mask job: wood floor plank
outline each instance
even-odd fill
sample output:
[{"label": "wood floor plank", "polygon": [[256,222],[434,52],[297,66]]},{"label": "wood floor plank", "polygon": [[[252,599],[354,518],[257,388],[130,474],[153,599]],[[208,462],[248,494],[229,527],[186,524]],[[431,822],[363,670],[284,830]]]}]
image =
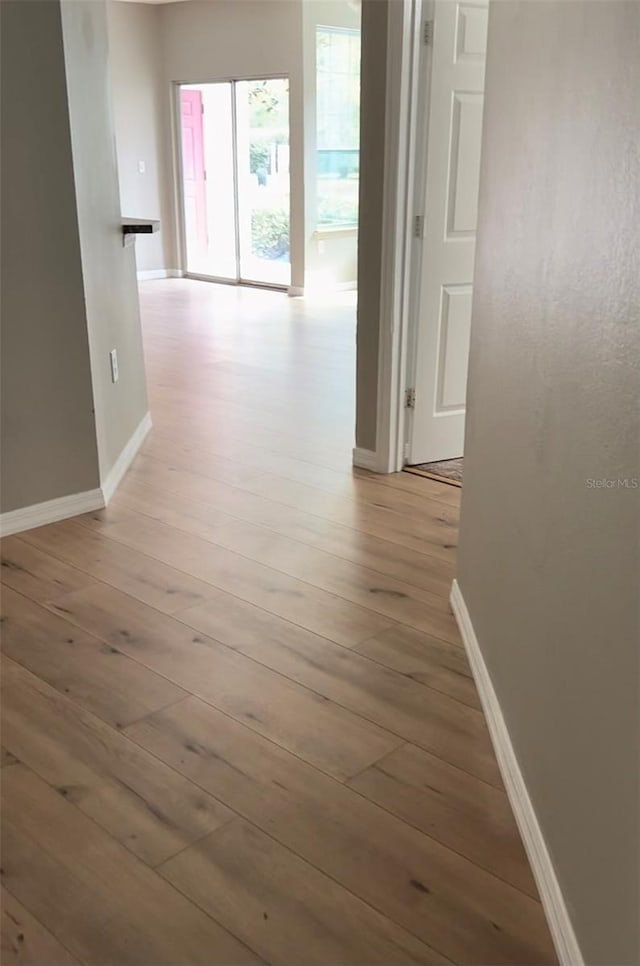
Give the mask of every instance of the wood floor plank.
[{"label": "wood floor plank", "polygon": [[197,695],[318,767],[341,779],[350,777],[401,744],[401,738],[247,657],[182,623],[158,612],[109,587],[97,585],[92,593],[69,595],[57,604],[71,620],[185,689]]},{"label": "wood floor plank", "polygon": [[84,526],[98,534],[107,526],[125,522],[135,517],[135,510],[116,499],[112,498],[108,506],[73,517],[73,522]]},{"label": "wood floor plank", "polygon": [[5,639],[2,770],[5,805],[2,876],[29,929],[7,922],[10,962],[41,966],[77,961],[96,966],[220,966],[265,960],[283,966],[450,961],[471,966],[543,966],[557,961],[512,820],[463,647],[447,603],[455,568],[460,489],[405,473],[378,475],[351,467],[354,394],[355,297],[352,292],[301,301],[270,292],[177,279],[142,284],[143,331],[153,428],[107,509],[4,539]]},{"label": "wood floor plank", "polygon": [[396,815],[536,899],[537,891],[505,791],[473,778],[468,773],[408,743],[350,781],[351,786]]},{"label": "wood floor plank", "polygon": [[[279,571],[302,580],[356,604],[444,639],[459,641],[459,632],[448,601],[444,598],[416,588],[409,587],[404,583],[331,555],[323,551],[247,523],[236,523],[219,527],[211,537],[212,542]],[[110,534],[126,532],[126,524],[108,528]]]},{"label": "wood floor plank", "polygon": [[[220,526],[237,521],[236,517],[224,512],[209,504],[191,500],[178,493],[168,491],[142,483],[130,473],[114,497],[113,502],[117,506],[126,508],[139,514],[143,514],[178,529],[209,539]],[[86,524],[87,516],[77,518],[79,523]]]},{"label": "wood floor plank", "polygon": [[[291,419],[292,405],[305,415],[319,441],[327,447],[351,441],[354,427],[335,421],[349,404],[353,405],[353,394],[344,385],[352,374],[335,359],[334,382],[336,390],[333,395],[327,395],[322,408],[317,405],[318,372],[312,372],[319,362],[317,348],[327,349],[317,345],[301,348],[296,367],[289,367],[289,380],[281,377],[287,373],[287,364],[265,368],[257,358],[253,366],[250,359],[230,361],[225,373],[225,361],[213,361],[216,378],[203,385],[202,380],[191,382],[176,377],[176,366],[167,365],[156,355],[148,360],[162,380],[162,392],[151,395],[155,403],[168,405],[171,411],[182,418],[187,418],[197,403],[209,420],[222,410],[226,410],[233,424],[244,424],[308,442],[305,425]],[[152,351],[159,349],[179,348],[179,338],[158,333]],[[267,393],[269,402],[267,409],[264,404]]]},{"label": "wood floor plank", "polygon": [[[207,420],[210,425],[223,415],[240,429],[286,439],[290,451],[299,445],[305,452],[312,439],[320,448],[336,452],[341,442],[348,446],[352,436],[352,429],[332,422],[328,414],[319,414],[310,407],[307,411],[307,419],[291,422],[291,407],[280,407],[271,404],[268,412],[259,407],[246,405],[237,398],[216,394],[215,386],[204,397],[173,390],[167,387],[160,396],[151,397],[155,411],[161,414],[168,412],[172,417],[187,422],[197,404],[199,411],[199,418]],[[304,414],[304,406],[299,406],[299,415]]]},{"label": "wood floor plank", "polygon": [[433,556],[451,566],[454,562],[458,528],[454,522],[442,522],[448,512],[454,521],[456,511],[433,501],[425,501],[427,508],[430,504],[437,509],[432,519],[428,519],[426,509],[422,520],[405,519],[403,515],[385,507],[359,501],[268,473],[240,480],[231,486],[200,473],[187,470],[175,465],[168,453],[166,460],[154,459],[141,454],[132,467],[131,474],[134,479],[175,492],[186,494],[193,499],[211,503],[219,509],[240,516],[248,504],[242,500],[242,493],[252,494],[259,500],[253,504],[273,517],[278,511],[268,503],[282,506],[279,512],[280,518],[287,518],[283,508],[305,514],[318,517],[328,522],[367,533],[375,537]]},{"label": "wood floor plank", "polygon": [[[370,504],[381,509],[386,509],[403,515],[408,518],[432,523],[439,531],[452,533],[459,524],[459,504],[454,502],[444,502],[441,491],[432,495],[428,488],[421,492],[415,492],[405,488],[389,486],[382,490],[379,481],[380,474],[359,471],[353,473],[347,485],[340,486],[330,479],[320,477],[316,480],[310,473],[305,480],[296,481],[324,490],[340,494],[353,501]],[[275,471],[276,476],[289,476],[280,469]]]},{"label": "wood floor plank", "polygon": [[304,484],[274,475],[265,475],[237,483],[239,487],[285,504],[312,512],[336,523],[351,527],[432,555],[449,562],[454,561],[457,544],[457,526],[450,522],[441,522],[446,518],[443,513],[440,520],[429,520],[410,517],[390,509],[385,505],[378,506],[362,501],[353,500]]},{"label": "wood floor plank", "polygon": [[322,527],[322,518],[307,513],[299,508],[289,507],[281,502],[265,499],[262,495],[220,482],[201,473],[181,468],[170,460],[151,459],[140,453],[118,493],[125,495],[130,491],[130,481],[160,489],[188,500],[206,504],[229,515],[264,525],[286,524],[309,527],[312,532]]},{"label": "wood floor plank", "polygon": [[[449,598],[453,578],[455,574],[455,565],[432,556],[427,552],[422,552],[350,527],[328,524],[323,533],[314,541],[314,545],[326,552],[403,581],[410,587],[415,586],[442,597]],[[284,534],[298,539],[297,533]]]},{"label": "wood floor plank", "polygon": [[537,964],[556,962],[540,905],[536,901],[364,798],[352,789],[325,776],[204,703],[192,698],[128,728],[131,737],[206,789],[211,789],[229,807],[445,956],[458,963]]},{"label": "wood floor plank", "polygon": [[393,669],[417,681],[444,692],[468,705],[480,709],[481,705],[470,667],[462,646],[440,640],[401,624],[396,625],[355,646],[354,650],[385,666]]},{"label": "wood floor plank", "polygon": [[255,445],[265,447],[274,452],[289,455],[293,453],[300,457],[331,469],[339,469],[349,464],[351,451],[348,444],[341,446],[324,442],[315,436],[311,439],[300,436],[287,435],[272,426],[259,428],[251,419],[234,419],[231,425],[226,407],[221,407],[217,415],[212,418],[208,413],[194,413],[193,408],[186,419],[175,413],[173,407],[163,408],[155,401],[153,405],[154,424],[163,435],[176,440],[190,440],[193,444],[207,447],[213,436],[236,445],[240,442],[246,449]]},{"label": "wood floor plank", "polygon": [[114,525],[120,523],[124,523],[135,515],[133,510],[120,503],[112,499],[108,506],[90,512],[73,518],[74,522],[83,523],[90,528],[99,532],[105,525]]},{"label": "wood floor plank", "polygon": [[331,963],[394,966],[410,963],[442,964],[444,958],[252,825],[239,820],[184,851],[161,867],[161,873],[197,904],[213,915],[270,963],[304,963],[310,966],[326,966]]},{"label": "wood floor plank", "polygon": [[[142,550],[161,563],[171,564],[184,574],[209,584],[206,597],[212,596],[211,586],[226,591],[346,646],[351,646],[392,625],[393,619],[348,601],[335,595],[196,536],[139,515],[134,521],[108,528],[108,537],[100,542],[106,546],[123,544],[134,552]],[[174,608],[173,612],[190,606],[193,602],[183,602],[181,608]],[[449,620],[448,626],[453,624],[452,615],[445,615]]]},{"label": "wood floor plank", "polygon": [[[170,447],[162,436],[150,434],[144,448],[146,454],[166,463],[169,452],[171,466],[228,482],[239,483],[268,474],[280,477],[342,496],[346,499],[362,501],[424,521],[428,520],[455,528],[459,521],[459,500],[447,502],[443,499],[444,486],[436,483],[433,492],[428,485],[418,491],[396,486],[382,490],[378,482],[379,475],[346,467],[340,471],[332,470],[283,454],[276,454],[264,449],[237,447],[231,459],[224,459],[229,453],[229,443],[220,444],[213,453],[214,440],[206,447],[193,445],[188,442],[177,442]],[[225,478],[219,466],[231,462],[236,466],[236,473]]]},{"label": "wood floor plank", "polygon": [[480,777],[501,786],[501,781],[482,711],[461,703],[444,693],[427,691],[422,684],[386,668],[346,648],[334,644],[238,599],[221,594],[219,598],[181,613],[180,619],[200,631],[300,683],[338,704],[398,735],[415,742]]},{"label": "wood floor plank", "polygon": [[112,729],[9,659],[3,658],[3,741],[13,754],[137,855],[150,865],[157,864],[230,819],[230,813],[214,799],[132,743],[125,735]]},{"label": "wood floor plank", "polygon": [[6,655],[114,727],[121,727],[187,696],[185,691],[129,658],[116,648],[81,630],[61,617],[5,587],[0,604],[3,650]]},{"label": "wood floor plank", "polygon": [[[114,499],[117,503],[176,527],[208,538],[214,535],[218,526],[239,519],[265,527],[284,536],[315,547],[369,569],[390,576],[448,599],[455,570],[453,564],[358,530],[340,525],[297,509],[231,487],[219,486],[212,487],[195,474],[188,476],[187,490],[198,493],[197,500],[178,492],[176,481],[161,469],[144,477],[157,483],[142,482],[136,466],[124,481]],[[162,488],[173,485],[173,490]]]},{"label": "wood floor plank", "polygon": [[[260,468],[247,466],[237,461],[231,460],[222,455],[212,453],[200,449],[201,459],[195,461],[196,466],[195,471],[222,483],[232,485],[243,480],[260,474]],[[152,431],[142,450],[142,454],[152,458],[166,461],[168,452],[171,452],[171,464],[176,470],[191,468],[184,463],[191,463],[188,459],[180,459],[181,450],[179,446],[174,450],[173,445],[167,448],[166,440],[158,435],[157,439]],[[277,460],[276,454],[272,454],[273,458]]]},{"label": "wood floor plank", "polygon": [[85,571],[93,577],[112,585],[167,613],[172,613],[205,599],[212,593],[211,585],[188,575],[158,560],[124,546],[118,542],[105,540],[97,533],[88,533],[86,528],[72,521],[65,521],[26,532],[23,536],[26,542],[33,546]]},{"label": "wood floor plank", "polygon": [[[12,894],[81,961],[96,966],[185,966],[210,966],[214,963],[245,964],[261,962],[259,957],[179,893],[168,882],[146,866],[23,765],[17,765],[7,770],[3,783],[3,880]],[[55,960],[37,966],[58,966]]]},{"label": "wood floor plank", "polygon": [[[145,546],[149,549],[160,546],[160,559],[164,559],[168,541],[178,548],[194,547],[198,552],[198,560],[231,560],[238,566],[236,554],[324,591],[367,610],[371,610],[393,621],[400,621],[448,640],[459,641],[459,633],[447,599],[401,582],[310,546],[249,523],[236,522],[214,528],[207,536],[208,541],[231,551],[234,556],[228,557],[224,552],[215,554],[212,549],[203,546],[201,537],[175,536],[162,526],[150,524],[143,514],[119,524],[103,527],[104,535],[134,547]],[[204,569],[194,570],[192,553],[187,559],[186,570],[221,586],[217,567],[213,572]],[[249,568],[249,574],[255,590],[255,568]],[[183,558],[175,555],[173,560],[176,567]],[[240,584],[236,576],[235,588]],[[343,636],[342,643],[350,643]]]},{"label": "wood floor plank", "polygon": [[1,570],[2,584],[24,594],[34,600],[44,602],[90,585],[95,582],[94,578],[84,571],[73,567],[31,545],[24,540],[14,536],[5,538],[1,541]]},{"label": "wood floor plank", "polygon": [[[252,475],[261,475],[265,472],[278,473],[301,482],[314,482],[332,490],[337,487],[342,488],[352,475],[350,466],[340,470],[330,469],[296,457],[270,451],[262,447],[233,446],[228,443],[221,445],[212,440],[206,447],[196,446],[186,441],[177,442],[171,446],[171,458],[174,465],[195,472],[205,472],[210,476],[209,459],[216,460],[224,457],[243,467],[243,471],[239,478],[244,479]],[[152,434],[148,438],[143,452],[162,460],[166,460],[168,450],[167,439],[160,434]]]},{"label": "wood floor plank", "polygon": [[[239,519],[274,528],[285,526],[304,527],[313,534],[322,528],[322,520],[294,509],[208,478],[198,473],[176,467],[171,463],[138,457],[119,490],[116,499],[130,507],[172,525],[195,532],[192,523],[185,523],[179,518],[184,517],[204,522],[209,528]],[[172,518],[167,515],[172,505],[181,514]]]},{"label": "wood floor plank", "polygon": [[78,966],[79,960],[72,956],[58,940],[6,889],[2,888],[0,892],[0,960],[4,966]]},{"label": "wood floor plank", "polygon": [[[387,476],[360,470],[353,474],[354,492],[358,498],[416,519],[425,519],[442,524],[446,528],[455,528],[459,525],[460,509],[460,497],[451,497],[447,491],[455,488],[437,482],[433,488],[427,486],[422,490],[415,490],[404,487],[388,485],[384,491],[380,490],[382,478],[386,480]],[[403,474],[388,474],[390,478]]]},{"label": "wood floor plank", "polygon": [[426,496],[431,500],[441,502],[451,507],[459,508],[461,501],[461,488],[409,473],[404,471],[390,474],[373,474],[366,470],[355,468],[354,475],[362,479],[368,479],[377,484],[391,487],[398,490]]}]

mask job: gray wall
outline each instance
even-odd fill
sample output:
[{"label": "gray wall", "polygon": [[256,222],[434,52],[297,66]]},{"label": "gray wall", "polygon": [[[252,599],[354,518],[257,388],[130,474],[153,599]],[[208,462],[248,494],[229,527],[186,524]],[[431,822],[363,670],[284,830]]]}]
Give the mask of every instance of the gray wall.
[{"label": "gray wall", "polygon": [[358,302],[356,390],[356,446],[366,449],[376,450],[376,420],[380,310],[384,163],[386,63],[388,0],[362,0],[362,24],[360,167],[358,276],[359,281]]},{"label": "gray wall", "polygon": [[477,251],[458,579],[588,964],[636,964],[640,961],[638,876],[640,708],[638,698],[640,489],[589,488],[588,479],[640,478],[640,236],[640,171],[637,140],[640,124],[640,4],[633,2],[515,2],[491,4]]},{"label": "gray wall", "polygon": [[[148,217],[161,220],[160,233],[138,238],[136,245],[136,264],[139,271],[177,268],[173,226],[174,218],[168,146],[170,126],[170,88],[162,82],[162,50],[159,7],[153,4],[110,1],[107,5],[110,58],[120,195],[123,214],[135,217]],[[145,162],[146,170],[141,174],[138,169],[139,160]]]},{"label": "gray wall", "polygon": [[[106,9],[105,0],[62,0],[62,18],[75,182],[96,417],[97,438],[101,480],[105,479],[124,447],[147,412],[146,385],[140,325],[134,249],[122,247],[121,216],[111,96]],[[120,377],[116,385],[111,382],[109,351],[117,349]]]},{"label": "gray wall", "polygon": [[7,511],[97,487],[99,483],[87,334],[65,82],[63,43],[59,5],[48,0],[5,0],[0,4],[2,55],[2,440],[1,511]]}]

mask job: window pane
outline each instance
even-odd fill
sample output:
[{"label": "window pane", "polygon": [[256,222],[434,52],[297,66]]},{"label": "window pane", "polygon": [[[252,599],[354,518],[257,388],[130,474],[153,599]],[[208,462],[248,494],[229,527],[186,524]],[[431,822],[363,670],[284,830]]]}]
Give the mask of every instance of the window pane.
[{"label": "window pane", "polygon": [[316,100],[317,122],[317,219],[319,227],[357,226],[358,218],[360,67],[360,30],[324,27],[316,28]]}]

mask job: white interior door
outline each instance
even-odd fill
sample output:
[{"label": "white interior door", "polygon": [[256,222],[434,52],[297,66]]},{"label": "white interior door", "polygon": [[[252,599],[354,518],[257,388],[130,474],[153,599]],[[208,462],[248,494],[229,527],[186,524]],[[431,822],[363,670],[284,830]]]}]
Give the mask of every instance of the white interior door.
[{"label": "white interior door", "polygon": [[409,435],[408,462],[412,464],[459,457],[463,451],[466,388],[479,179],[488,4],[485,0],[435,0],[432,39],[429,95],[421,109],[428,112],[425,175],[423,179],[424,217],[416,307],[414,342],[415,373],[412,382],[415,392]]}]

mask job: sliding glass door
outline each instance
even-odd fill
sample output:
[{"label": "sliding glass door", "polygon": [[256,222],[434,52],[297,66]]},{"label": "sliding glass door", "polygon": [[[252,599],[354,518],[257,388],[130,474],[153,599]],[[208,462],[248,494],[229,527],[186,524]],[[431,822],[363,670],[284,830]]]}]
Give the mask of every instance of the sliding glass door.
[{"label": "sliding glass door", "polygon": [[290,282],[289,92],[288,80],[283,77],[180,86],[180,99],[183,209],[187,273],[225,281],[253,283],[287,287]]}]

